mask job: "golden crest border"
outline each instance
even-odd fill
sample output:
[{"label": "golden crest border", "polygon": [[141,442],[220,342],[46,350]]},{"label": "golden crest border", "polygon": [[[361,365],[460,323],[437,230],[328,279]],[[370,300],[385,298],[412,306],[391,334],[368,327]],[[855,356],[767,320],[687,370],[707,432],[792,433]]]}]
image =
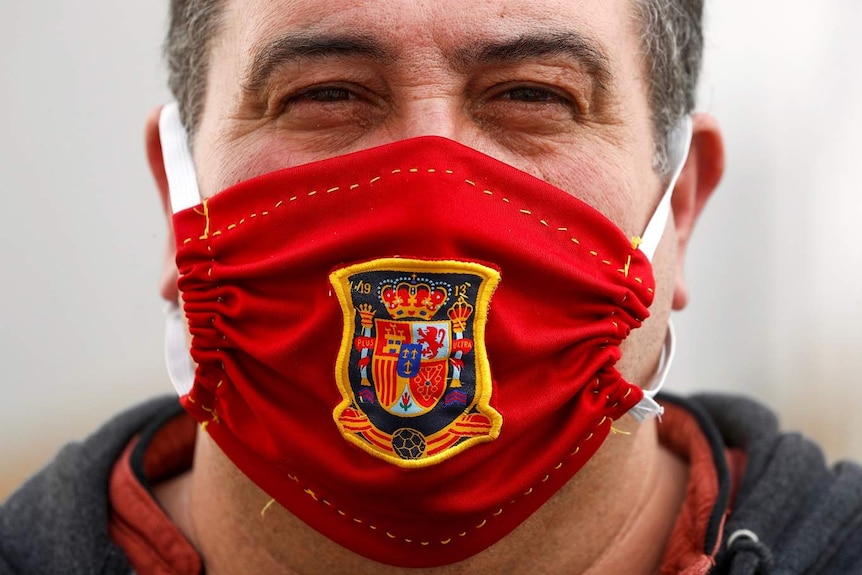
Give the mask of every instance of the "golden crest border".
[{"label": "golden crest border", "polygon": [[[343,316],[343,332],[335,367],[335,381],[343,399],[333,410],[333,419],[341,434],[345,439],[371,455],[403,468],[420,468],[435,465],[456,455],[475,445],[495,440],[499,435],[503,421],[502,415],[490,405],[493,389],[490,366],[485,345],[485,333],[491,300],[501,280],[501,275],[498,270],[482,264],[457,260],[427,260],[407,258],[390,257],[376,259],[344,267],[332,272],[328,278],[340,305]],[[408,273],[472,273],[485,279],[477,291],[473,322],[475,369],[476,376],[474,402],[477,410],[491,421],[491,427],[487,434],[468,438],[459,444],[440,453],[418,459],[403,459],[381,451],[359,438],[340,421],[341,416],[354,402],[352,390],[349,379],[349,358],[355,330],[355,311],[350,293],[349,277],[362,273],[375,271],[394,271]]]}]

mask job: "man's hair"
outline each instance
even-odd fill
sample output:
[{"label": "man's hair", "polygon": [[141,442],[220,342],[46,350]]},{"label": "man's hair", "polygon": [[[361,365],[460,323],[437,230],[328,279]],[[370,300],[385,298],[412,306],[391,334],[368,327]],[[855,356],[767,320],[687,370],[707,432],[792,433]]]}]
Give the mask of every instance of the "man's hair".
[{"label": "man's hair", "polygon": [[[667,170],[667,135],[680,117],[692,111],[694,107],[703,49],[702,17],[704,0],[632,0],[636,18],[641,28],[642,45],[656,147],[655,167],[661,174]],[[223,13],[224,0],[171,0],[169,29],[165,45],[165,54],[169,71],[169,86],[179,104],[182,120],[191,136],[197,131],[203,109],[211,39],[218,33]]]},{"label": "man's hair", "polygon": [[642,44],[656,147],[654,166],[660,174],[668,170],[667,142],[669,133],[680,118],[694,109],[696,102],[696,93],[703,55],[703,16],[704,0],[633,0],[636,15],[641,27]]}]

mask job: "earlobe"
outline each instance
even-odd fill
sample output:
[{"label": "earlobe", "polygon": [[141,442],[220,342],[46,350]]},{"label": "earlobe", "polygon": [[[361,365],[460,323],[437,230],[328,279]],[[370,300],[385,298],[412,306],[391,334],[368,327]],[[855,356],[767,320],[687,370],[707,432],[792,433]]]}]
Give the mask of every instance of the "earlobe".
[{"label": "earlobe", "polygon": [[178,275],[175,263],[176,252],[172,221],[172,212],[170,203],[168,182],[162,152],[161,141],[159,131],[159,120],[162,107],[158,107],[149,114],[146,121],[145,134],[146,151],[150,169],[160,197],[167,224],[167,240],[162,273],[160,281],[160,294],[166,300],[173,303],[178,302],[179,292],[177,285]]},{"label": "earlobe", "polygon": [[693,114],[693,133],[690,153],[673,193],[672,206],[677,235],[676,274],[673,301],[673,310],[682,310],[688,302],[688,292],[683,273],[684,264],[687,247],[696,222],[703,208],[720,181],[724,170],[724,146],[720,128],[715,118],[707,114]]}]

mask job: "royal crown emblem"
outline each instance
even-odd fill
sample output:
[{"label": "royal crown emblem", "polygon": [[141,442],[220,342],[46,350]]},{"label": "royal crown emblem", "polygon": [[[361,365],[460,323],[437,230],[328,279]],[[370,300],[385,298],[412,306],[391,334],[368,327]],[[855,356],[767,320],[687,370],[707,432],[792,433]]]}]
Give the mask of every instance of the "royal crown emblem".
[{"label": "royal crown emblem", "polygon": [[350,266],[333,272],[330,278],[344,315],[344,333],[336,367],[336,380],[343,399],[334,411],[334,419],[345,439],[371,454],[401,467],[420,467],[437,463],[479,443],[497,438],[503,419],[489,404],[492,393],[490,369],[483,339],[490,301],[500,279],[499,271],[471,262],[387,258]]}]

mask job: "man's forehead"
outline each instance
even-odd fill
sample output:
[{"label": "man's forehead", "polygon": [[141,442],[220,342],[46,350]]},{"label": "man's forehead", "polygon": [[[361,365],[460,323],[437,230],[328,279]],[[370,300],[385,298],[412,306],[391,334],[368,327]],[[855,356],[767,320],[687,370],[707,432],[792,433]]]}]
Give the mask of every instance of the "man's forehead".
[{"label": "man's forehead", "polygon": [[630,0],[538,0],[527,2],[508,0],[465,1],[459,0],[360,0],[334,3],[326,0],[228,0],[224,24],[233,46],[249,57],[279,37],[304,35],[353,36],[373,39],[375,44],[394,56],[405,50],[429,49],[449,51],[447,55],[455,59],[471,47],[487,43],[509,42],[522,36],[575,36],[588,39],[590,44],[600,47],[604,44],[617,44],[633,33]]}]

